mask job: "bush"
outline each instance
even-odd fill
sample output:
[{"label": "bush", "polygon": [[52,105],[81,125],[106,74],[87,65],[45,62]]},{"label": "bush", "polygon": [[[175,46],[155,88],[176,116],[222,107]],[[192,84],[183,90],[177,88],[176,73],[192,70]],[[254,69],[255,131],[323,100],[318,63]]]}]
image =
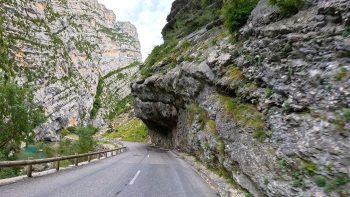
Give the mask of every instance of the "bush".
[{"label": "bush", "polygon": [[273,5],[275,5],[280,8],[280,12],[282,16],[288,16],[296,14],[300,9],[301,8],[305,5],[305,0],[269,0],[269,3]]},{"label": "bush", "polygon": [[[20,171],[16,168],[0,168],[0,179],[2,179],[18,176],[19,172]],[[0,151],[0,161],[5,160],[13,160],[13,158],[7,158],[9,157]]]},{"label": "bush", "polygon": [[256,6],[258,2],[258,0],[226,0],[222,9],[223,16],[225,21],[225,24],[228,30],[232,33],[236,32],[237,30],[245,24],[249,17],[252,11]]},{"label": "bush", "polygon": [[319,175],[314,177],[315,181],[315,182],[318,187],[325,187],[327,182],[327,180],[324,176]]}]

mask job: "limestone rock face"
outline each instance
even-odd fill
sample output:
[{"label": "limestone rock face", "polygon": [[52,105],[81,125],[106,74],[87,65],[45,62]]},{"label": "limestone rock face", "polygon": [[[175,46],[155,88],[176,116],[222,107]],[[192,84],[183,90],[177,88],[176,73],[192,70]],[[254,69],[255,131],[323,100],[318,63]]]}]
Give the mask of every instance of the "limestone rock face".
[{"label": "limestone rock face", "polygon": [[[34,88],[36,100],[43,106],[48,117],[48,121],[37,129],[37,139],[59,140],[58,131],[64,127],[81,125],[92,124],[90,115],[96,98],[98,84],[101,78],[114,71],[125,68],[123,72],[134,73],[137,67],[130,68],[126,67],[136,61],[141,61],[140,45],[138,40],[136,28],[128,22],[117,22],[115,14],[94,0],[4,0],[0,6],[2,38],[5,44],[3,47],[8,49],[8,56],[13,63],[10,69],[1,72],[2,78],[10,75],[15,76],[17,82],[22,85],[28,85]],[[113,99],[121,99],[130,93],[130,88],[126,86],[119,91],[111,92]],[[121,81],[117,79],[109,81],[109,86],[120,86]],[[121,80],[132,80],[129,75]],[[103,110],[105,101],[102,102],[100,109]]]},{"label": "limestone rock face", "polygon": [[224,27],[204,28],[189,35],[180,41],[176,48],[185,49],[177,58],[177,66],[171,65],[166,61],[160,62],[151,67],[154,76],[138,81],[132,85],[132,92],[136,99],[134,104],[136,116],[140,118],[149,126],[153,143],[171,147],[175,147],[192,154],[211,167],[226,173],[236,182],[255,196],[348,196],[350,192],[349,178],[350,172],[350,56],[349,20],[350,2],[346,0],[325,0],[313,1],[296,15],[285,18],[278,17],[278,9],[269,5],[266,0],[261,0],[253,12],[247,24],[239,31],[237,40],[232,42],[225,32]]}]

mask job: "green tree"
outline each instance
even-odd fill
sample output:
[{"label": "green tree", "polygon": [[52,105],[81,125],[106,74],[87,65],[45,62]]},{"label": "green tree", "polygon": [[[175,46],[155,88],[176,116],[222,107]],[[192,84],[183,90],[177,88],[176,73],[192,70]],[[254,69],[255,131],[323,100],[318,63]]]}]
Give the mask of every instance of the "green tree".
[{"label": "green tree", "polygon": [[87,127],[81,127],[77,129],[77,133],[79,137],[79,140],[76,142],[75,147],[76,145],[76,149],[75,149],[77,153],[85,153],[91,151],[93,151],[96,144],[96,142],[93,137],[93,135],[99,130],[95,128],[94,127],[90,125]]},{"label": "green tree", "polygon": [[9,153],[14,151],[18,151],[20,147],[21,142],[29,142],[33,140],[34,136],[34,128],[35,128],[45,121],[45,117],[42,108],[37,104],[33,100],[34,96],[32,90],[29,88],[24,87],[20,87],[13,82],[7,81],[0,81],[0,151],[8,158]]}]

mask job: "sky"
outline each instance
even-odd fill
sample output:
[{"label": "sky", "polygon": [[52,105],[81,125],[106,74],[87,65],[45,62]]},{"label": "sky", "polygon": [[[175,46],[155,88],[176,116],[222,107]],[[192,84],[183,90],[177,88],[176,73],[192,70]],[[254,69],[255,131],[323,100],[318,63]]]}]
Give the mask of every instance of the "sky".
[{"label": "sky", "polygon": [[105,5],[108,9],[113,10],[117,17],[117,21],[129,21],[137,27],[138,34],[141,44],[141,48],[143,60],[145,60],[150,52],[152,51],[153,47],[162,43],[163,43],[161,32],[162,29],[166,23],[166,18],[170,11],[171,5],[174,0],[97,0],[101,3]]}]

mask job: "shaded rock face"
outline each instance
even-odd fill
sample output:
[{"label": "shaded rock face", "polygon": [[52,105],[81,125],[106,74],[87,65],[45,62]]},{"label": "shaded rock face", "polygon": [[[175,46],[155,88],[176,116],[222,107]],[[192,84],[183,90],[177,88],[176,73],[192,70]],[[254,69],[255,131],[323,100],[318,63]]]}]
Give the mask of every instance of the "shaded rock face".
[{"label": "shaded rock face", "polygon": [[[28,85],[34,88],[36,100],[43,106],[48,117],[48,121],[37,129],[37,139],[55,140],[59,139],[58,131],[64,127],[81,125],[85,125],[91,122],[90,115],[96,95],[96,90],[99,79],[111,72],[127,66],[132,62],[141,61],[140,45],[137,36],[136,28],[128,22],[117,22],[114,13],[106,8],[95,0],[55,0],[51,1],[41,0],[30,1],[26,0],[4,0],[0,6],[3,40],[7,43],[9,59],[14,62],[11,69],[18,83],[22,85]],[[120,94],[117,99],[121,99],[130,92],[130,87],[110,94]],[[120,80],[114,80],[109,82],[109,86],[120,86]],[[135,68],[128,68],[122,72],[135,73]],[[1,76],[9,75],[9,71],[1,72]],[[123,80],[129,81],[131,76],[126,76]]]},{"label": "shaded rock face", "polygon": [[193,33],[179,42],[178,48],[184,43],[192,45],[177,58],[177,67],[167,66],[165,61],[154,65],[155,70],[164,69],[146,79],[132,84],[132,92],[136,99],[134,104],[136,116],[142,119],[149,126],[153,143],[178,148],[194,155],[210,167],[226,173],[237,183],[256,196],[348,196],[350,192],[349,178],[350,170],[350,118],[350,53],[349,20],[350,2],[345,0],[325,1],[315,1],[297,14],[288,18],[278,18],[277,10],[262,0],[253,12],[246,26],[240,30],[237,41],[232,43],[222,27],[217,27],[210,30],[203,29]]}]

